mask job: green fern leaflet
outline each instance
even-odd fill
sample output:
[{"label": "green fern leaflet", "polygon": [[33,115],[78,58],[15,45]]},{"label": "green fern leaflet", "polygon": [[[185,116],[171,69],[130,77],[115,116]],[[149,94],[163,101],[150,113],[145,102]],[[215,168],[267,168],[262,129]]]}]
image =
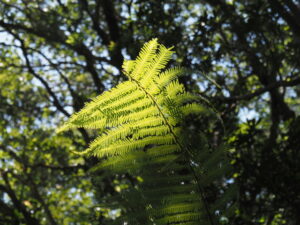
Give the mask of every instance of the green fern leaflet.
[{"label": "green fern leaflet", "polygon": [[78,154],[97,157],[103,159],[95,170],[108,170],[116,174],[127,173],[134,177],[138,178],[138,184],[121,192],[119,196],[107,203],[119,207],[123,204],[121,216],[115,220],[115,224],[165,224],[182,224],[186,225],[213,224],[212,219],[201,193],[201,186],[193,160],[195,150],[191,148],[184,134],[185,130],[182,125],[185,117],[191,114],[202,114],[208,111],[198,103],[197,97],[186,92],[183,85],[179,83],[178,78],[185,71],[180,68],[173,68],[164,70],[173,53],[171,49],[157,43],[156,38],[145,44],[136,60],[125,61],[123,65],[124,73],[129,80],[95,98],[79,112],[74,114],[58,131],[64,131],[72,128],[99,129],[99,135],[90,145],[88,149]]}]

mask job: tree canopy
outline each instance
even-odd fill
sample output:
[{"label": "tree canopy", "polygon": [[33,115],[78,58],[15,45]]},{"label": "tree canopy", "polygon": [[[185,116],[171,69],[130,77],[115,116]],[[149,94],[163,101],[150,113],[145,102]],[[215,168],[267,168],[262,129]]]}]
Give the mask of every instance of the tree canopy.
[{"label": "tree canopy", "polygon": [[[201,143],[213,151],[221,148],[232,168],[223,175],[223,181],[213,183],[203,189],[208,205],[232,186],[230,195],[224,199],[225,205],[232,206],[228,214],[217,210],[210,212],[218,217],[220,224],[262,224],[266,225],[299,224],[300,197],[300,116],[300,75],[300,2],[295,0],[218,0],[202,1],[167,0],[163,1],[125,0],[118,1],[106,0],[0,0],[0,203],[0,224],[113,224],[123,213],[121,209],[132,207],[129,203],[116,208],[108,207],[110,198],[117,199],[119,194],[128,186],[134,186],[139,180],[126,173],[108,173],[104,171],[91,172],[93,167],[102,163],[102,159],[77,156],[73,151],[83,151],[96,136],[96,132],[82,128],[58,135],[55,130],[74,113],[82,109],[86,103],[96,96],[127,80],[122,68],[123,60],[135,59],[144,43],[156,37],[164,46],[174,46],[175,53],[169,65],[187,68],[188,72],[179,78],[186,90],[200,97],[215,113],[203,118],[187,121],[195,131],[201,131],[208,143]],[[207,168],[208,172],[219,165],[213,161]]]}]

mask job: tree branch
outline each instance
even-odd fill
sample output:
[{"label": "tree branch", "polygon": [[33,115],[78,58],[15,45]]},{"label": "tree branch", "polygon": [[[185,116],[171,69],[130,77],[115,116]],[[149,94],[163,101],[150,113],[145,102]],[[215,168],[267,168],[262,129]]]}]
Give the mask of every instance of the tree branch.
[{"label": "tree branch", "polygon": [[[295,34],[300,37],[300,25],[297,21],[300,19],[296,16],[296,17],[291,14],[288,12],[286,10],[283,5],[282,5],[280,1],[276,0],[268,0],[271,7],[283,18],[292,29]],[[295,10],[293,9],[292,9],[293,11]],[[297,14],[298,16],[298,13]]]},{"label": "tree branch", "polygon": [[21,30],[26,32],[46,39],[51,42],[58,43],[59,43],[73,50],[79,54],[80,55],[84,56],[86,64],[86,69],[91,75],[95,85],[98,93],[102,93],[105,88],[101,81],[95,68],[95,62],[96,58],[95,57],[87,47],[83,43],[69,44],[66,42],[66,38],[63,33],[60,32],[52,33],[42,31],[38,31],[32,28],[24,26],[25,25],[15,23],[15,24],[10,23],[6,23],[2,20],[0,20],[0,26],[1,26],[7,30],[8,32],[12,33],[12,30],[16,29],[17,30]]},{"label": "tree branch", "polygon": [[[0,201],[0,211],[3,215],[2,219],[1,217],[0,220],[0,225],[2,221],[3,223],[4,224],[8,224],[8,222],[13,222],[13,225],[19,225],[21,223],[13,208],[12,208],[6,204],[1,200]],[[8,216],[12,219],[8,221],[4,219]]]},{"label": "tree branch", "polygon": [[291,81],[279,81],[271,84],[265,87],[257,89],[257,90],[252,93],[240,96],[236,96],[230,97],[220,98],[221,101],[226,102],[234,102],[242,100],[249,100],[255,97],[259,96],[264,93],[280,87],[290,87],[300,85],[300,78],[297,78]]},{"label": "tree branch", "polygon": [[119,28],[115,10],[113,3],[115,1],[109,0],[100,0],[108,27],[111,41],[113,41],[115,45],[115,46],[110,52],[110,54],[112,61],[119,71],[122,71],[123,56],[121,52],[120,33],[120,28]]},{"label": "tree branch", "polygon": [[19,201],[15,193],[11,187],[8,180],[7,173],[1,170],[0,172],[3,179],[6,185],[6,186],[0,184],[0,190],[8,194],[12,202],[18,211],[22,213],[26,222],[26,224],[31,225],[40,225],[40,224],[37,219],[31,216],[31,215],[26,209],[25,205],[22,204],[21,201]]},{"label": "tree branch", "polygon": [[93,28],[101,39],[102,39],[104,45],[108,46],[110,42],[110,38],[109,37],[105,32],[106,31],[102,30],[99,24],[99,2],[96,3],[95,14],[93,15],[91,11],[89,9],[88,2],[85,0],[79,0],[79,3],[81,3],[82,9],[86,11],[92,21],[92,26]]},{"label": "tree branch", "polygon": [[48,205],[46,203],[40,194],[37,187],[35,183],[32,179],[30,175],[28,175],[29,186],[31,187],[30,189],[33,195],[41,204],[45,211],[45,213],[51,225],[58,225],[54,219]]}]

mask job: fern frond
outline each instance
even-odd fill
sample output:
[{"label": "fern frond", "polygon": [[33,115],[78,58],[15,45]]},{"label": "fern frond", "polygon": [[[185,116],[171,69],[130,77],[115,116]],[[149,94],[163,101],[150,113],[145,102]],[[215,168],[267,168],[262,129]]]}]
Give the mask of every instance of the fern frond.
[{"label": "fern frond", "polygon": [[[205,215],[209,212],[199,186],[205,184],[206,180],[199,180],[198,174],[202,175],[202,167],[193,165],[194,160],[203,157],[188,148],[187,142],[182,135],[185,131],[183,125],[185,117],[191,114],[206,114],[206,109],[198,103],[199,98],[186,92],[183,85],[179,83],[178,76],[182,75],[184,70],[178,67],[163,71],[170,59],[173,53],[170,49],[158,43],[156,38],[145,44],[136,60],[129,60],[124,62],[123,69],[129,80],[118,85],[87,103],[83,109],[72,116],[59,131],[75,128],[99,129],[100,134],[81,155],[91,155],[103,159],[99,165],[95,167],[92,171],[107,170],[113,173],[128,173],[133,177],[139,177],[141,181],[137,185],[122,192],[118,198],[111,198],[112,201],[123,205],[123,216],[117,219],[118,224],[132,221],[132,224],[155,224],[159,225],[172,224],[199,224],[208,219]],[[211,167],[221,158],[217,154],[215,158],[202,165]],[[220,169],[209,173],[214,177],[218,177]],[[198,146],[197,150],[201,150],[202,146]]]},{"label": "fern frond", "polygon": [[167,48],[161,45],[159,49],[159,52],[150,64],[149,68],[145,71],[145,73],[144,77],[141,78],[140,83],[144,86],[142,87],[148,88],[149,85],[152,84],[155,79],[161,70],[162,69],[164,68],[171,58],[171,57],[173,53],[171,50],[171,48],[167,49]]},{"label": "fern frond", "polygon": [[144,148],[148,145],[150,145],[154,143],[163,145],[164,144],[171,144],[174,142],[173,137],[172,135],[167,135],[165,136],[152,136],[146,137],[142,139],[136,140],[133,143],[130,139],[121,140],[112,144],[108,147],[102,148],[95,143],[91,144],[87,151],[93,155],[98,157],[100,158],[104,156],[124,155],[125,154],[131,151]]},{"label": "fern frond", "polygon": [[186,116],[192,114],[205,114],[207,113],[207,109],[202,106],[202,105],[195,103],[189,103],[191,104],[187,104],[181,107],[180,108],[184,116]]},{"label": "fern frond", "polygon": [[126,75],[130,74],[134,68],[136,63],[135,60],[125,60],[122,66],[123,70]]},{"label": "fern frond", "polygon": [[162,208],[161,207],[160,212],[157,213],[163,216],[163,217],[167,214],[180,214],[190,212],[197,212],[203,209],[202,208],[199,204],[198,207],[197,206],[196,208],[194,203],[179,203],[177,204],[173,204],[167,207]]},{"label": "fern frond", "polygon": [[[199,224],[200,219],[201,221],[201,214],[200,216],[199,212],[187,212],[189,213],[184,213],[176,214],[168,216],[168,215],[162,218],[157,220],[158,224],[179,224],[177,223],[185,224],[189,223],[193,224]],[[198,223],[197,222],[198,220]]]},{"label": "fern frond", "polygon": [[175,80],[171,82],[166,88],[166,92],[167,96],[171,99],[176,99],[178,96],[179,95],[184,93],[185,92],[184,90],[184,86],[181,84],[180,84],[178,80]]},{"label": "fern frond", "polygon": [[184,73],[184,69],[183,69],[179,67],[176,67],[169,69],[161,73],[156,80],[155,79],[157,85],[155,85],[151,87],[149,92],[155,95],[155,94],[159,94],[169,83],[175,80]]},{"label": "fern frond", "polygon": [[[143,76],[145,72],[145,68],[149,67],[150,66],[153,59],[156,55],[156,52],[158,45],[157,39],[152,39],[152,40],[145,44],[141,50],[140,53],[135,61],[135,65],[132,69],[132,73],[127,73],[126,75],[130,78],[137,79],[135,80],[140,80]],[[127,68],[129,67],[127,66],[126,66]]]}]

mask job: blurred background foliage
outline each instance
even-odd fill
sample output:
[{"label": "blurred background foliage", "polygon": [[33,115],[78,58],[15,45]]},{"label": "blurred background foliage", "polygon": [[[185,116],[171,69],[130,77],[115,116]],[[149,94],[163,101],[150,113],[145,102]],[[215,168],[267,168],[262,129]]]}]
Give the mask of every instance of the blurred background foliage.
[{"label": "blurred background foliage", "polygon": [[[0,0],[0,216],[0,224],[107,224],[120,214],[120,210],[101,207],[102,200],[117,193],[132,182],[126,174],[91,175],[88,171],[98,160],[81,158],[73,154],[72,150],[83,150],[96,134],[82,130],[61,135],[55,135],[55,129],[74,112],[80,110],[89,99],[109,89],[125,79],[122,73],[121,66],[124,59],[134,59],[143,43],[156,36],[165,46],[174,46],[176,51],[172,64],[192,69],[193,73],[181,78],[187,89],[209,100],[219,113],[224,123],[225,131],[220,123],[215,123],[205,120],[195,126],[209,137],[211,147],[224,143],[229,147],[228,156],[233,168],[231,178],[226,181],[237,185],[234,201],[237,208],[231,216],[221,218],[220,224],[262,224],[267,225],[300,224],[300,139],[300,70],[300,2],[296,0],[216,0],[202,1],[166,0],[162,1],[150,0]],[[224,184],[216,183],[214,193],[222,192]]]}]

